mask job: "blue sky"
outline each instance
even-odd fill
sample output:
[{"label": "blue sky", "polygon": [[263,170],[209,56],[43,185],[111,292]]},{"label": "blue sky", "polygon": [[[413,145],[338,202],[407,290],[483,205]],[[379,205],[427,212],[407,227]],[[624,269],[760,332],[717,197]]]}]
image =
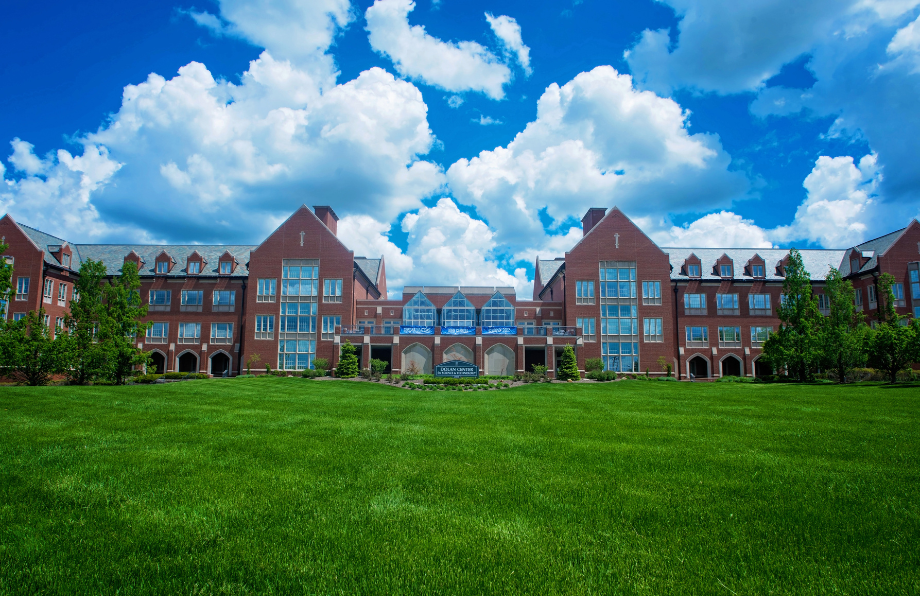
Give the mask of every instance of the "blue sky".
[{"label": "blue sky", "polygon": [[20,3],[7,9],[0,42],[8,59],[1,64],[0,139],[9,144],[1,156],[0,208],[18,220],[76,241],[257,242],[299,204],[331,204],[342,218],[339,235],[360,254],[385,256],[392,288],[408,282],[514,285],[525,293],[533,277],[533,258],[559,256],[580,237],[579,220],[587,207],[618,205],[662,245],[844,247],[904,225],[920,211],[920,174],[914,165],[920,131],[917,103],[920,72],[920,0],[761,0],[745,3],[722,0],[488,2],[448,0],[310,0],[221,1],[215,2]]}]

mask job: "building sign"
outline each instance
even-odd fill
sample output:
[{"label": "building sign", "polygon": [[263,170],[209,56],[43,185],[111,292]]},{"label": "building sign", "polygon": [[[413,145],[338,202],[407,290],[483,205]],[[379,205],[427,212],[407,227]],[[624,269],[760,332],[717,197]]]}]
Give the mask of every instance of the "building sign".
[{"label": "building sign", "polygon": [[464,336],[471,335],[476,335],[476,327],[463,327],[455,326],[449,327],[441,326],[441,334],[444,335]]},{"label": "building sign", "polygon": [[482,329],[482,335],[517,335],[517,327],[513,326],[495,326],[487,327],[483,326]]},{"label": "building sign", "polygon": [[434,326],[400,326],[400,335],[434,335]]},{"label": "building sign", "polygon": [[434,377],[478,377],[480,373],[479,367],[472,363],[459,360],[452,360],[434,366]]}]

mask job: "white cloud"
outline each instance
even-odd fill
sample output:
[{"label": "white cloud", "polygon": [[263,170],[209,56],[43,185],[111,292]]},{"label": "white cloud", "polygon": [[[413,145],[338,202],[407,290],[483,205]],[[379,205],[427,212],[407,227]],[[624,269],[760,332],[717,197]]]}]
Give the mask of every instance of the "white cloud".
[{"label": "white cloud", "polygon": [[[333,203],[341,214],[372,213],[385,220],[421,206],[421,199],[437,191],[445,181],[439,166],[417,158],[428,152],[435,140],[427,124],[427,108],[417,88],[377,68],[362,72],[355,80],[321,91],[313,76],[264,52],[243,76],[240,85],[214,80],[204,65],[195,62],[181,68],[178,75],[169,80],[152,73],[144,83],[126,86],[122,106],[101,129],[81,140],[84,144],[100,148],[114,162],[125,165],[107,185],[98,185],[84,198],[111,225],[137,226],[163,237],[186,240],[230,242],[255,239],[303,202]],[[32,225],[61,230],[53,209],[28,215]],[[28,193],[37,191],[32,185],[20,184],[11,191],[18,211],[34,200]],[[16,152],[18,163],[37,172],[26,151]],[[68,232],[74,239],[86,236],[79,225]]]},{"label": "white cloud", "polygon": [[189,16],[196,24],[209,30],[212,35],[216,37],[237,36],[235,32],[224,22],[217,16],[205,11],[198,12],[193,9],[189,10],[178,8],[177,13]]},{"label": "white cloud", "polygon": [[500,224],[499,239],[514,252],[540,243],[545,235],[540,213],[544,208],[556,229],[569,217],[580,218],[588,208],[600,205],[617,205],[634,217],[665,211],[707,210],[724,206],[745,195],[749,184],[744,174],[728,171],[730,159],[714,135],[688,133],[685,113],[676,102],[634,89],[631,78],[606,65],[581,74],[564,86],[550,85],[539,100],[537,117],[505,147],[481,152],[476,158],[459,160],[448,169],[449,186],[460,203],[474,205],[487,221]]},{"label": "white cloud", "polygon": [[744,219],[739,215],[726,210],[706,215],[691,223],[681,226],[673,226],[669,229],[656,232],[651,235],[660,246],[690,247],[743,248],[772,248],[774,245],[768,237],[769,232],[758,226],[751,220]]},{"label": "white cloud", "polygon": [[407,214],[402,221],[402,230],[408,233],[408,253],[415,265],[407,284],[513,286],[519,295],[528,299],[532,294],[532,280],[528,280],[524,268],[516,269],[513,275],[500,267],[491,252],[497,247],[494,233],[487,224],[464,213],[448,198],[441,198],[435,206],[422,208],[416,213]]},{"label": "white cloud", "polygon": [[494,119],[488,116],[480,115],[480,119],[472,119],[473,122],[479,124],[483,126],[494,125],[499,125],[503,123],[501,120]]},{"label": "white cloud", "polygon": [[532,75],[532,69],[530,65],[530,48],[523,43],[521,28],[514,18],[502,15],[495,17],[489,13],[485,13],[486,18],[493,31],[502,43],[506,55],[515,58],[527,76]]},{"label": "white cloud", "polygon": [[731,0],[660,0],[673,9],[680,19],[677,43],[672,47],[668,30],[644,31],[640,41],[624,55],[637,80],[646,88],[667,94],[673,89],[687,87],[722,93],[735,93],[759,89],[766,80],[779,73],[782,66],[832,40],[845,41],[871,27],[877,20],[894,18],[917,5],[919,0],[878,1],[874,0],[761,0],[746,2]]},{"label": "white cloud", "polygon": [[464,102],[463,98],[457,95],[454,95],[449,98],[447,102],[449,107],[455,109],[460,107]]},{"label": "white cloud", "polygon": [[389,57],[400,75],[453,92],[470,91],[482,92],[493,99],[502,99],[504,95],[503,85],[511,80],[511,70],[485,47],[473,41],[445,42],[427,34],[423,26],[409,26],[407,15],[415,9],[415,3],[410,0],[377,0],[365,13],[370,44],[375,51]]},{"label": "white cloud", "polygon": [[406,280],[412,273],[414,265],[412,257],[405,254],[388,238],[387,234],[391,228],[390,224],[380,222],[368,215],[353,215],[341,218],[337,225],[338,237],[358,256],[364,256],[371,258],[384,257],[388,289],[394,290],[403,286]]},{"label": "white cloud", "polygon": [[866,239],[872,215],[875,191],[881,178],[875,154],[863,156],[856,167],[852,157],[819,157],[812,171],[804,181],[804,186],[808,192],[807,198],[797,209],[794,222],[790,226],[778,228],[773,232],[773,237],[782,240],[807,240],[829,248],[839,248],[851,246]]},{"label": "white cloud", "polygon": [[[107,148],[84,143],[82,156],[74,156],[66,150],[59,150],[43,159],[34,155],[32,145],[18,140],[13,142],[14,152],[10,159],[19,171],[25,173],[24,177],[12,180],[2,180],[3,184],[0,188],[0,211],[11,213],[19,221],[31,226],[38,226],[44,231],[55,235],[66,236],[79,230],[80,238],[87,239],[100,238],[110,230],[110,226],[102,221],[91,199],[93,192],[111,183],[113,176],[123,165],[109,158]],[[0,168],[0,180],[5,171]]]}]

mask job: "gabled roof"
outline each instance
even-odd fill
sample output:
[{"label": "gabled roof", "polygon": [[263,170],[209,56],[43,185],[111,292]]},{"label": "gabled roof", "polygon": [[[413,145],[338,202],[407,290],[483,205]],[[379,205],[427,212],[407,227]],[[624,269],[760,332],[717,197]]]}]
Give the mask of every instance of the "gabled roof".
[{"label": "gabled roof", "polygon": [[860,253],[872,253],[869,259],[858,272],[851,271],[849,259],[845,259],[840,265],[840,271],[842,276],[846,276],[865,271],[874,269],[878,263],[878,256],[885,253],[898,239],[907,228],[903,228],[885,235],[865,242],[853,248]]},{"label": "gabled roof", "polygon": [[60,267],[61,263],[58,260],[52,253],[57,251],[65,244],[69,245],[73,254],[71,268],[76,270],[79,266],[78,263],[82,262],[78,245],[75,245],[65,240],[16,222],[20,228],[43,252],[43,258],[46,263]]},{"label": "gabled roof", "polygon": [[[765,278],[756,278],[735,274],[735,279],[764,279],[768,281],[782,281],[783,277],[777,275],[776,265],[789,254],[789,249],[739,248],[701,248],[661,247],[668,254],[671,267],[671,280],[689,280],[690,278],[682,273],[682,268],[686,260],[692,255],[698,257],[702,263],[714,263],[725,254],[736,263],[746,263],[757,254],[765,261]],[[847,250],[802,249],[800,250],[805,268],[812,280],[823,280],[831,267],[838,268]],[[721,277],[713,273],[711,269],[703,267],[700,278],[693,279],[720,281]]]},{"label": "gabled roof", "polygon": [[355,264],[370,281],[376,285],[379,281],[379,276],[381,259],[369,259],[365,257],[354,257]]},{"label": "gabled roof", "polygon": [[564,258],[558,258],[554,260],[538,260],[539,272],[541,281],[545,284],[548,282],[565,263]]}]

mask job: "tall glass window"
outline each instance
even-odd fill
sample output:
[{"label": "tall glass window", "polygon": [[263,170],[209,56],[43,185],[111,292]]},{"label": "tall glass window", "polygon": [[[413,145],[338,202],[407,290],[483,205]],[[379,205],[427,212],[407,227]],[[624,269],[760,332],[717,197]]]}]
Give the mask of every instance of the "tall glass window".
[{"label": "tall glass window", "polygon": [[515,314],[515,309],[507,299],[500,293],[496,292],[485,305],[481,311],[481,323],[482,327],[499,327],[514,326]]},{"label": "tall glass window", "polygon": [[301,370],[312,368],[313,360],[315,356],[315,340],[279,340],[279,361],[278,365],[279,369],[288,370]]},{"label": "tall glass window", "polygon": [[282,277],[282,296],[316,296],[318,291],[318,264],[315,266],[283,266]]},{"label": "tall glass window", "polygon": [[436,325],[436,310],[434,306],[422,292],[417,292],[415,296],[407,302],[403,309],[403,326],[412,326],[431,327]]},{"label": "tall glass window", "polygon": [[461,292],[457,292],[445,305],[442,310],[441,319],[441,326],[446,327],[472,327],[476,326],[475,308],[465,297]]},{"label": "tall glass window", "polygon": [[280,331],[284,333],[316,333],[316,323],[317,303],[313,302],[307,302],[305,303],[283,303],[281,306]]},{"label": "tall glass window", "polygon": [[[639,370],[639,337],[636,262],[601,261],[599,265],[601,313],[601,330],[602,352],[605,370],[620,372],[634,372]],[[644,284],[644,295],[650,291],[649,285]],[[653,287],[650,292],[655,293]]]}]

